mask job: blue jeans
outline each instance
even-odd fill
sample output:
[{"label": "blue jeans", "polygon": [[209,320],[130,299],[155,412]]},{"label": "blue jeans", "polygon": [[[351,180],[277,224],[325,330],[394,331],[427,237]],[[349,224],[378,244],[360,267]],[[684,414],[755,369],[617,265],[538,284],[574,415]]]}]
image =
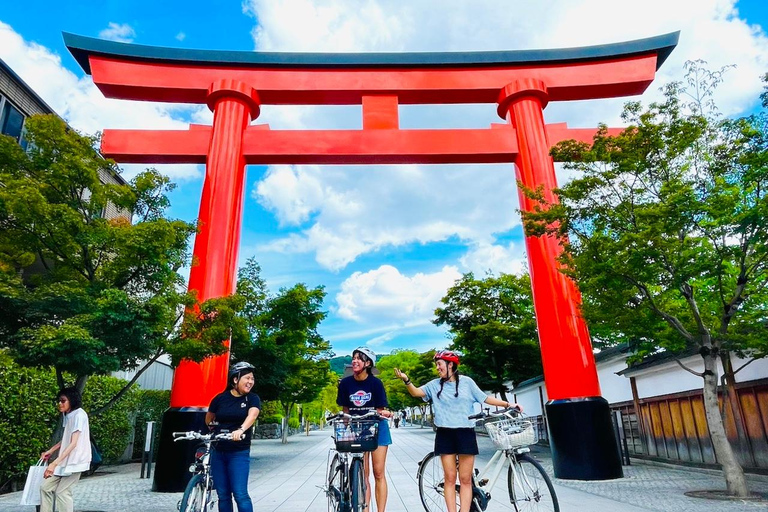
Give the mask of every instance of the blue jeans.
[{"label": "blue jeans", "polygon": [[219,497],[218,508],[219,512],[233,512],[232,497],[236,501],[238,512],[253,512],[253,506],[248,491],[249,462],[250,464],[249,450],[242,450],[230,452],[218,451],[214,449],[211,455],[211,468],[214,486]]}]

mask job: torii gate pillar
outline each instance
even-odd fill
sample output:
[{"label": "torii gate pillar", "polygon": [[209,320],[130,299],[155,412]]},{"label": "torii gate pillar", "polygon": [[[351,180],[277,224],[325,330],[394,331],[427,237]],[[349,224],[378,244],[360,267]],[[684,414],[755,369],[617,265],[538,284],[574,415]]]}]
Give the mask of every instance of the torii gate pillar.
[{"label": "torii gate pillar", "polygon": [[[619,478],[623,476],[619,446],[615,443],[609,404],[601,395],[590,339],[586,324],[579,311],[580,294],[574,283],[559,270],[558,258],[562,251],[559,240],[552,236],[528,236],[525,240],[548,398],[546,409],[555,473],[558,478],[593,480]],[[519,156],[515,161],[517,180],[527,188],[535,190],[541,186],[546,202],[559,202],[553,191],[557,186],[553,159],[549,154],[550,145],[543,116],[549,97],[546,86],[540,79],[522,79],[505,86],[499,94],[498,113],[516,129]],[[537,204],[519,189],[519,201],[522,211],[531,212]],[[595,433],[586,437],[579,431],[586,427]]]}]

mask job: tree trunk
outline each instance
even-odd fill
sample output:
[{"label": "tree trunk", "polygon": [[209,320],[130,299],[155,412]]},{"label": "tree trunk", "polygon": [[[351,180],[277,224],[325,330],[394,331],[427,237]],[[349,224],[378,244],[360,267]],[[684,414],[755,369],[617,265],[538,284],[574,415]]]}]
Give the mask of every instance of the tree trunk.
[{"label": "tree trunk", "polygon": [[704,376],[703,398],[708,427],[717,459],[722,466],[728,492],[735,496],[742,497],[748,497],[749,493],[743,469],[737,460],[725,433],[724,422],[720,412],[717,393],[718,383],[716,356],[709,354],[703,356],[705,369]]},{"label": "tree trunk", "polygon": [[290,412],[292,408],[293,404],[287,404],[285,407],[285,414],[282,420],[282,427],[281,444],[287,444],[288,440],[288,424],[289,420]]}]

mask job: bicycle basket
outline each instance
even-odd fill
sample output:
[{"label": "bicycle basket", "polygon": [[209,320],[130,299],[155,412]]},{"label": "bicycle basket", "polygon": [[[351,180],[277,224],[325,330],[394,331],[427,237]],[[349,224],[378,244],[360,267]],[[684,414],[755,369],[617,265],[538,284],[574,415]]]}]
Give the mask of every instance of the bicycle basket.
[{"label": "bicycle basket", "polygon": [[339,421],[335,422],[334,427],[334,440],[337,452],[367,452],[375,450],[378,446],[378,420],[350,420],[346,423]]},{"label": "bicycle basket", "polygon": [[531,445],[537,443],[537,432],[535,426],[529,418],[518,417],[514,419],[507,418],[503,418],[485,423],[485,428],[494,444],[497,449],[505,450],[517,448]]}]

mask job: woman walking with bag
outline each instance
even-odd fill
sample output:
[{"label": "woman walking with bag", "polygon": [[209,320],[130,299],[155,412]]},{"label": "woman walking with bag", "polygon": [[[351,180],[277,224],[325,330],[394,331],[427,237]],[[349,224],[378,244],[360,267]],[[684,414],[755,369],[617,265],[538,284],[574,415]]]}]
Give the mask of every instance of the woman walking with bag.
[{"label": "woman walking with bag", "polygon": [[[436,352],[434,359],[439,377],[420,387],[416,387],[406,374],[395,368],[395,375],[404,382],[410,395],[432,402],[435,415],[434,423],[437,428],[434,446],[435,453],[440,455],[446,482],[455,482],[457,474],[457,458],[460,489],[460,510],[470,510],[472,498],[472,474],[475,456],[479,453],[473,422],[467,418],[474,413],[474,403],[482,403],[502,407],[521,407],[485,394],[470,377],[458,375],[459,356],[452,351],[444,350]],[[455,485],[445,485],[444,492],[448,512],[456,512]]]},{"label": "woman walking with bag", "polygon": [[214,447],[211,457],[211,468],[214,485],[219,499],[218,508],[219,512],[233,512],[233,496],[239,512],[253,512],[253,506],[248,490],[248,481],[250,460],[251,429],[259,414],[261,406],[260,397],[251,391],[255,382],[254,375],[255,368],[248,362],[239,362],[230,367],[227,389],[214,397],[209,406],[205,419],[206,424],[217,433],[232,433],[232,440],[221,440]]},{"label": "woman walking with bag", "polygon": [[55,503],[55,512],[73,512],[73,505],[72,488],[79,480],[82,472],[86,471],[90,468],[91,456],[89,421],[88,416],[82,408],[82,400],[79,391],[73,387],[61,389],[58,395],[58,409],[64,416],[64,433],[61,441],[40,455],[43,460],[47,460],[59,449],[58,457],[49,464],[44,473],[44,481],[41,487],[41,505],[40,512],[53,512]]}]

